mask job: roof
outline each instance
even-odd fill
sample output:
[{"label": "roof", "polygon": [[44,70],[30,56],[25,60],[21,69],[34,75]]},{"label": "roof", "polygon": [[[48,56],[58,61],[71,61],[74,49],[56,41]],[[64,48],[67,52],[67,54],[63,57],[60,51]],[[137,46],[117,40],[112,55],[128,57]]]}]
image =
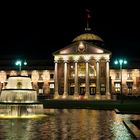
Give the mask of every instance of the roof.
[{"label": "roof", "polygon": [[[111,52],[96,45],[89,42],[83,41],[75,41],[77,42],[73,42],[67,46],[53,53],[53,55],[63,55],[78,54],[82,54],[80,53],[85,54],[111,54]],[[81,51],[80,48],[81,50],[80,45],[83,45],[84,47],[84,49],[83,47]]]},{"label": "roof", "polygon": [[102,38],[95,34],[91,33],[84,33],[79,35],[73,39],[73,43],[75,41],[82,41],[80,40],[87,41],[99,41],[104,42]]}]

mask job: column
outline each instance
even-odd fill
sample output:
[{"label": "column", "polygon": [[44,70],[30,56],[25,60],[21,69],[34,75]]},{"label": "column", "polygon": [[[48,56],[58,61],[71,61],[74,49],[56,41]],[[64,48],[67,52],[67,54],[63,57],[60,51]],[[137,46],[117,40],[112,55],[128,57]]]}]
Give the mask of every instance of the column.
[{"label": "column", "polygon": [[89,94],[89,63],[87,59],[86,62],[86,89],[85,98],[88,98]]},{"label": "column", "polygon": [[96,59],[96,93],[99,94],[100,92],[100,85],[99,72],[99,59]]},{"label": "column", "polygon": [[77,62],[79,62],[77,60],[73,62],[75,62],[75,77],[74,81],[75,85],[74,98],[77,99],[79,94],[78,93],[78,69],[77,64],[78,66]]},{"label": "column", "polygon": [[61,98],[66,98],[68,94],[68,82],[67,69],[67,60],[64,60],[64,90],[63,97]]},{"label": "column", "polygon": [[59,97],[58,90],[58,74],[57,76],[58,71],[57,73],[58,67],[58,60],[55,60],[55,73],[54,77],[55,83],[55,89],[54,98],[58,98]]},{"label": "column", "polygon": [[106,94],[109,95],[110,94],[109,81],[109,59],[106,59]]}]

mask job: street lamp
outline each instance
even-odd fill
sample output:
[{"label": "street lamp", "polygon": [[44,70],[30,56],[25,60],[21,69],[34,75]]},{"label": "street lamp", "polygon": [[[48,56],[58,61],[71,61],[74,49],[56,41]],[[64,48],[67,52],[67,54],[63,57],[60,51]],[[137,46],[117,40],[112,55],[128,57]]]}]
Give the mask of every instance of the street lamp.
[{"label": "street lamp", "polygon": [[21,71],[22,65],[27,65],[27,62],[25,60],[24,62],[20,60],[17,60],[15,63],[16,66],[19,66],[19,71]]},{"label": "street lamp", "polygon": [[114,62],[115,65],[118,65],[119,63],[120,69],[120,74],[121,86],[120,90],[121,96],[121,102],[123,97],[122,90],[122,68],[123,64],[126,65],[127,64],[127,60],[123,59],[116,59]]}]

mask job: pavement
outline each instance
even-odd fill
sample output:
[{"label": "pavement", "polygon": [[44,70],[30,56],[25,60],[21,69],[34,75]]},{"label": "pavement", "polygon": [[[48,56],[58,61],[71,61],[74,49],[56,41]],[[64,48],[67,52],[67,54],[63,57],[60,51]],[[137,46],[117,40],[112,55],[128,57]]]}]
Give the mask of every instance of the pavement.
[{"label": "pavement", "polygon": [[140,140],[140,129],[139,129],[129,120],[124,120],[123,122],[124,124],[133,136],[138,140]]}]

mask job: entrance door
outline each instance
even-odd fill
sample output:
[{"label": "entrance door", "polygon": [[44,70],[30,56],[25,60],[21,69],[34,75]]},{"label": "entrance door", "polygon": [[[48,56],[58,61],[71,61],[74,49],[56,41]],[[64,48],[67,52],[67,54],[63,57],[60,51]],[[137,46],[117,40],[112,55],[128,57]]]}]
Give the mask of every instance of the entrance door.
[{"label": "entrance door", "polygon": [[128,88],[128,95],[132,95],[132,87],[130,88]]},{"label": "entrance door", "polygon": [[115,83],[115,92],[116,94],[120,94],[121,90],[120,92],[121,89],[121,86],[120,81],[119,83]]},{"label": "entrance door", "polygon": [[85,95],[85,87],[80,87],[80,95]]},{"label": "entrance door", "polygon": [[132,90],[133,82],[127,82],[128,90],[128,95],[131,95],[132,94]]},{"label": "entrance door", "polygon": [[70,90],[69,95],[74,95],[74,87],[70,87]]},{"label": "entrance door", "polygon": [[90,87],[90,95],[95,95],[96,93],[96,87]]}]

